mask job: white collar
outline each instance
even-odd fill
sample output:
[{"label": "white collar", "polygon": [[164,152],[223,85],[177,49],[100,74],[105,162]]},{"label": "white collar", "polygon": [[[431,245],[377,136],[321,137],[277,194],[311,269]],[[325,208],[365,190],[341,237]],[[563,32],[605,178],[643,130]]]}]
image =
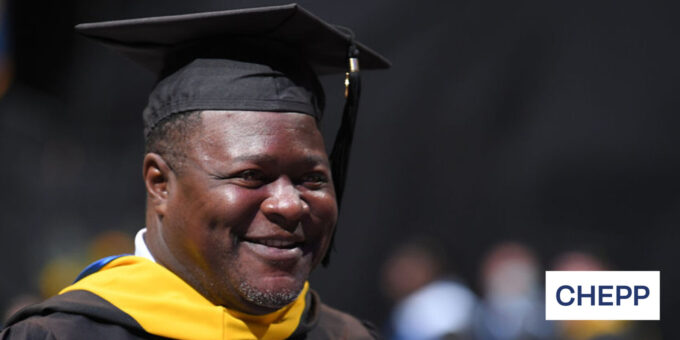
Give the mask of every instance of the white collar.
[{"label": "white collar", "polygon": [[138,231],[135,237],[135,251],[134,255],[146,258],[154,262],[156,262],[153,256],[146,245],[144,237],[147,230],[146,228],[142,228],[142,229]]}]

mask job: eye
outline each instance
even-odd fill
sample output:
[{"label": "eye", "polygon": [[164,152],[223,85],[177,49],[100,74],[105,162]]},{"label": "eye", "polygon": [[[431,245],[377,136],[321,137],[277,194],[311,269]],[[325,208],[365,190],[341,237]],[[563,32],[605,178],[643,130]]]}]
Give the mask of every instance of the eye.
[{"label": "eye", "polygon": [[261,171],[253,169],[249,169],[240,172],[233,176],[232,178],[237,181],[236,183],[245,187],[255,188],[261,186],[266,183],[266,178],[265,174]]},{"label": "eye", "polygon": [[301,183],[306,187],[312,189],[318,189],[324,186],[328,182],[328,178],[325,174],[321,173],[310,173],[305,175],[301,179]]}]

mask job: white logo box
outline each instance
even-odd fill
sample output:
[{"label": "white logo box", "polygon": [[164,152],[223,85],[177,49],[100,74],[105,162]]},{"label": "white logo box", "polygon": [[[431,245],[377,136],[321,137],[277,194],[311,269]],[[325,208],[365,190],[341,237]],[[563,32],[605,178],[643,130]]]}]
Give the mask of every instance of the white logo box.
[{"label": "white logo box", "polygon": [[[546,320],[660,320],[660,271],[546,271]],[[579,306],[579,294],[581,299]]]}]

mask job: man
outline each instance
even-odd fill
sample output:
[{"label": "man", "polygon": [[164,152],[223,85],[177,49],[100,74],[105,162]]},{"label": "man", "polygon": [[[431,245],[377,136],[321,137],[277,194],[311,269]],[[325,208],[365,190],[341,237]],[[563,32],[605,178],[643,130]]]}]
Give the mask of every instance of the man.
[{"label": "man", "polygon": [[[135,256],[120,256],[103,259],[86,268],[79,278],[57,296],[14,315],[0,338],[136,339],[141,338],[220,339],[322,339],[371,338],[375,336],[363,322],[323,304],[306,282],[311,271],[325,259],[332,241],[348,159],[359,94],[358,60],[370,68],[386,68],[388,61],[355,41],[350,33],[327,24],[296,5],[78,25],[80,32],[120,51],[161,75],[143,114],[147,152],[142,165],[147,194],[146,228],[137,235]],[[341,127],[329,162],[318,126],[324,103],[323,91],[315,74],[345,72],[348,63],[346,103]]]}]

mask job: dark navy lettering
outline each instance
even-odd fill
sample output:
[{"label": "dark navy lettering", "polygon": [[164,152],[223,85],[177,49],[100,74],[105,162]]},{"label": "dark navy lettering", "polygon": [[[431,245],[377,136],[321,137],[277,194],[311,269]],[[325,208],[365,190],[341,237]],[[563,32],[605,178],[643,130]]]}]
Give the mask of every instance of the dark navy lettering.
[{"label": "dark navy lettering", "polygon": [[557,300],[558,303],[563,306],[567,306],[571,305],[574,301],[574,298],[572,297],[567,301],[569,302],[563,302],[560,296],[563,289],[567,289],[572,294],[574,293],[574,289],[571,287],[567,285],[562,285],[564,286],[559,287],[556,294]]},{"label": "dark navy lettering", "polygon": [[[634,305],[637,306],[640,299],[644,299],[648,297],[650,292],[649,293],[649,289],[647,286],[637,285],[635,287],[635,294],[634,301]],[[646,293],[644,295],[640,295],[638,291],[642,290]]]},{"label": "dark navy lettering", "polygon": [[578,299],[578,303],[577,303],[580,307],[582,304],[582,299],[589,298],[591,302],[591,306],[595,306],[595,286],[590,286],[590,294],[587,294],[582,291],[582,286],[579,285],[577,289],[578,291],[577,297]]},{"label": "dark navy lettering", "polygon": [[[616,291],[616,304],[617,306],[621,304],[621,300],[630,298],[632,295],[632,291],[630,287],[626,286],[617,286]],[[622,294],[622,291],[626,290],[626,295]]]}]

